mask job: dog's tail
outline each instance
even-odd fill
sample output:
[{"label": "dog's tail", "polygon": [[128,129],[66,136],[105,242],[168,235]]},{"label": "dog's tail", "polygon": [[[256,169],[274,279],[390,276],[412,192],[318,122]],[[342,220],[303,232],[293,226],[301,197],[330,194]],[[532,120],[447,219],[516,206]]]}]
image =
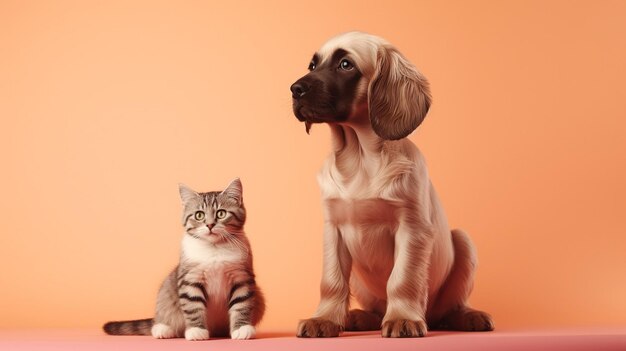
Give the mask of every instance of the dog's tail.
[{"label": "dog's tail", "polygon": [[151,329],[154,323],[154,319],[139,319],[141,320],[119,321],[112,321],[107,323],[103,325],[104,332],[110,335],[151,335]]}]

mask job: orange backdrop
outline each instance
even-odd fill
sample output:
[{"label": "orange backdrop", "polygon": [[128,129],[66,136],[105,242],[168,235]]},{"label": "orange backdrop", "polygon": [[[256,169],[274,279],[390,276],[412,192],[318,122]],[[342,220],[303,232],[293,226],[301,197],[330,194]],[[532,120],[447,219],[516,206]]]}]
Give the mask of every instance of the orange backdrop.
[{"label": "orange backdrop", "polygon": [[393,42],[431,80],[434,104],[423,125],[410,137],[426,155],[434,182],[453,225],[465,228],[478,245],[480,264],[472,303],[493,313],[498,327],[626,324],[626,212],[626,1],[362,1],[302,2],[4,1],[0,2],[0,316],[0,327],[95,327],[110,319],[151,317],[158,285],[177,260],[181,233],[178,181],[201,190],[220,190],[235,176],[242,177],[249,216],[247,230],[254,249],[258,280],[268,297],[268,310],[262,329],[293,330],[298,319],[309,316],[316,308],[321,270],[322,226],[320,199],[315,176],[330,148],[327,127],[314,125],[310,137],[291,114],[290,84],[304,74],[313,51],[331,35],[355,29],[378,34]]}]

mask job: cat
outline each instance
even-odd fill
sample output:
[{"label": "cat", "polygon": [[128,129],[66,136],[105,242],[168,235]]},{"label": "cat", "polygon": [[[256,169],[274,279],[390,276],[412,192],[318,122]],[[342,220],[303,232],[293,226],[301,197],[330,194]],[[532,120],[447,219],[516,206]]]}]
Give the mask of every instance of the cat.
[{"label": "cat", "polygon": [[181,255],[179,264],[168,276],[162,284],[157,297],[156,314],[153,319],[113,322],[106,323],[103,328],[106,333],[112,335],[151,335],[156,338],[171,338],[184,336],[188,340],[205,340],[215,336],[223,337],[229,335],[233,339],[249,339],[254,337],[256,333],[255,327],[263,316],[265,309],[264,297],[256,283],[253,269],[251,248],[243,228],[246,218],[246,212],[243,202],[241,181],[237,178],[222,192],[199,193],[180,183],[179,190],[184,209],[182,220],[185,231],[182,241]]}]

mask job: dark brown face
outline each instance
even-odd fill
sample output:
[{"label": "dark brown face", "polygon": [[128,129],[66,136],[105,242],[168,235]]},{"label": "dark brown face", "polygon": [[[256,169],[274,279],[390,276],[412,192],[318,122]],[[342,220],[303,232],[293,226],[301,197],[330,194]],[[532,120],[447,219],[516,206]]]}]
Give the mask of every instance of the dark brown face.
[{"label": "dark brown face", "polygon": [[322,62],[318,54],[314,55],[309,66],[310,72],[294,83],[291,87],[293,102],[293,111],[298,120],[307,123],[307,131],[311,123],[329,123],[346,121],[351,114],[357,93],[358,83],[363,76],[348,56],[348,52],[342,49],[337,49],[330,58]]}]

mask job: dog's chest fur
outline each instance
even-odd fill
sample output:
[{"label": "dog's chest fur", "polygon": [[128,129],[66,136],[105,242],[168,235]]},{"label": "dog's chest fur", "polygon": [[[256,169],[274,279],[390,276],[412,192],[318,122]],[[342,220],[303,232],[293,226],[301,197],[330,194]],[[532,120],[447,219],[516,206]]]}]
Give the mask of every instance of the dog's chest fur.
[{"label": "dog's chest fur", "polygon": [[334,198],[327,200],[328,210],[330,214],[329,219],[337,228],[352,258],[354,271],[374,294],[382,298],[386,297],[385,286],[393,268],[394,248],[394,234],[398,227],[397,208],[393,203],[383,199],[346,199]]},{"label": "dog's chest fur", "polygon": [[329,159],[318,177],[324,201],[327,221],[337,228],[341,237],[352,257],[354,270],[374,294],[382,298],[386,295],[385,286],[393,267],[394,249],[394,235],[398,228],[401,208],[403,201],[401,194],[406,193],[402,188],[406,175],[411,173],[408,168],[414,165],[405,158],[396,155],[392,158],[383,156],[375,161],[379,167],[374,167],[377,171],[373,172],[366,170],[370,165],[364,162],[358,163],[361,168],[350,177],[340,174],[333,156]]}]

